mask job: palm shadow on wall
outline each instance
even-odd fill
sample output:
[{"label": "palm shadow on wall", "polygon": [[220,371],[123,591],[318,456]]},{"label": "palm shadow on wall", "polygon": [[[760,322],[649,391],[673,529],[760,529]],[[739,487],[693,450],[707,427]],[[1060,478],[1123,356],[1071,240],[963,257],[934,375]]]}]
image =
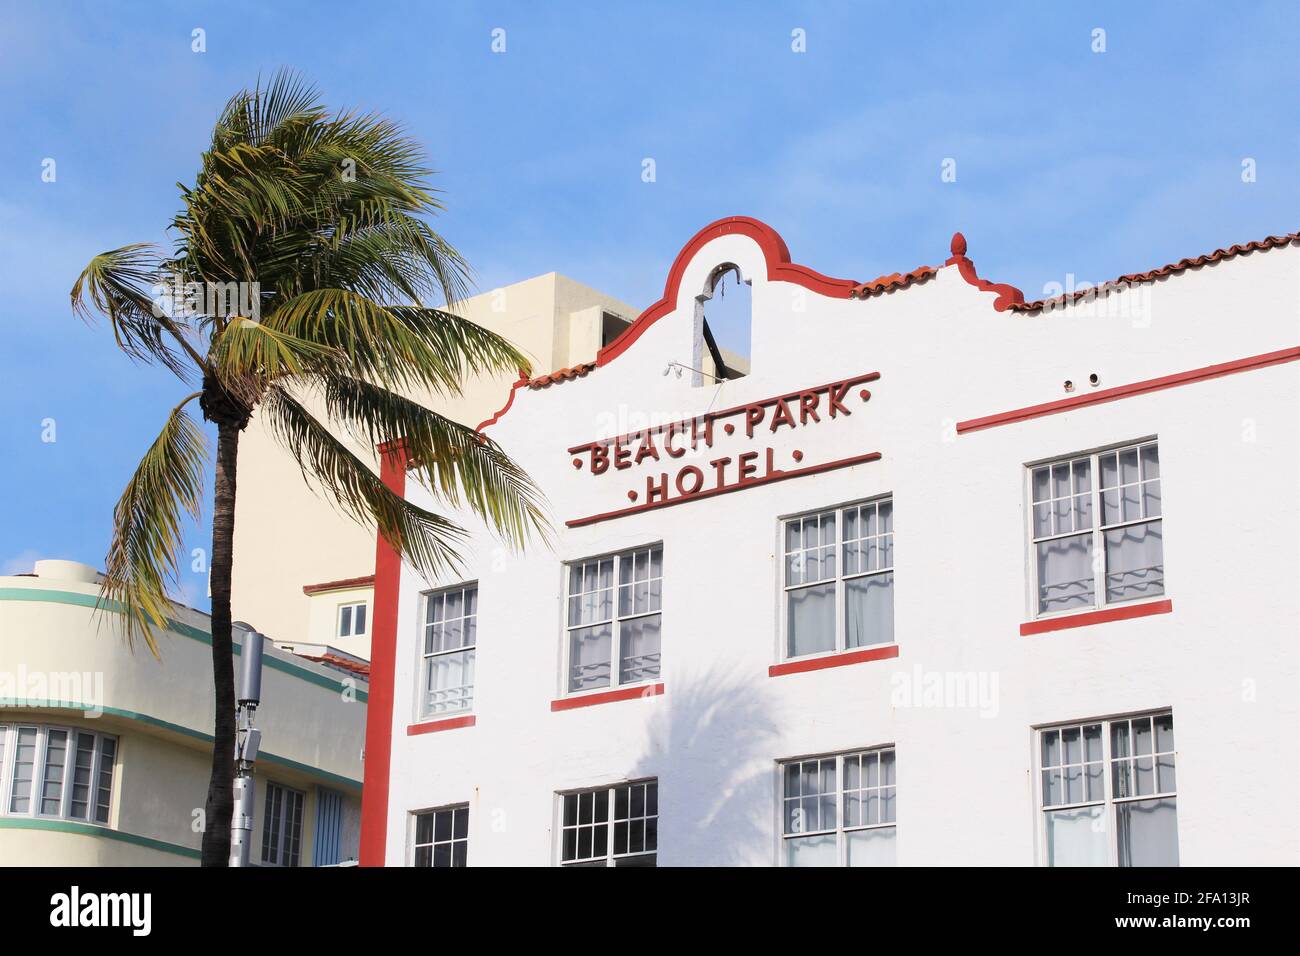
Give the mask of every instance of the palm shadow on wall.
[{"label": "palm shadow on wall", "polygon": [[776,777],[773,749],[777,727],[759,683],[743,681],[714,669],[694,679],[668,675],[666,692],[649,725],[647,751],[633,766],[630,778],[660,776],[659,807],[662,834],[672,835],[660,847],[661,865],[770,865],[774,842]]}]

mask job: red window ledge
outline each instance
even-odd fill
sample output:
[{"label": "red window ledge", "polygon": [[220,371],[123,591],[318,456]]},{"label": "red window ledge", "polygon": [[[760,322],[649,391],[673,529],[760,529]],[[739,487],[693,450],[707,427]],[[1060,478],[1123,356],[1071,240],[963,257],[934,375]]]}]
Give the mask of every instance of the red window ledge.
[{"label": "red window ledge", "polygon": [[897,657],[899,653],[897,644],[876,648],[831,654],[813,658],[797,660],[769,666],[769,677],[780,676]]},{"label": "red window ledge", "polygon": [[637,685],[599,693],[556,699],[551,701],[551,711],[555,712],[596,705],[611,702],[663,695],[665,685],[661,682],[651,685]]},{"label": "red window ledge", "polygon": [[474,726],[477,718],[473,715],[466,715],[425,722],[409,725],[407,729],[407,735],[410,736]]},{"label": "red window ledge", "polygon": [[1027,636],[1119,620],[1125,620],[1172,612],[1172,600],[1163,600],[1155,602],[1098,610],[1024,623],[1020,625],[1020,636]]}]

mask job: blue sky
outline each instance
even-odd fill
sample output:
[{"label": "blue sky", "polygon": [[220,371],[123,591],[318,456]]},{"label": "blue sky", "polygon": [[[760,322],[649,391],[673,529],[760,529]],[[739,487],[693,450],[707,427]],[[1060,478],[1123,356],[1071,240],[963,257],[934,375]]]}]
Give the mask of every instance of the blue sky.
[{"label": "blue sky", "polygon": [[[67,290],[92,254],[133,241],[170,242],[163,228],[178,206],[177,182],[191,182],[216,113],[231,93],[284,65],[304,72],[332,106],[380,110],[401,121],[428,146],[448,207],[436,226],[470,259],[483,290],[554,269],[643,308],[657,298],[673,255],[699,227],[726,214],[756,215],[782,232],[796,260],[832,275],[861,279],[943,261],[952,232],[963,230],[981,273],[1036,293],[1070,273],[1092,282],[1298,227],[1300,215],[1300,9],[1294,2],[1219,5],[1190,3],[879,4],[820,2],[603,4],[278,2],[64,3],[2,1],[0,5],[0,270],[0,408],[0,571],[28,570],[35,557],[65,557],[102,565],[113,503],[182,387],[163,372],[135,366],[115,352],[107,327],[87,328],[69,313]],[[185,566],[184,596],[202,606],[202,579]],[[207,547],[206,517],[189,535],[189,547]],[[206,53],[191,51],[193,29],[206,30]],[[956,159],[956,182],[941,182],[941,163]],[[46,157],[57,161],[57,181],[41,182]],[[641,181],[645,158],[656,161],[656,182]],[[505,53],[490,49],[495,28],[505,30]],[[1256,182],[1241,181],[1246,158],[1255,160]],[[791,50],[795,29],[805,31],[806,53]],[[1096,28],[1105,29],[1105,53],[1092,52]],[[55,442],[41,441],[46,419],[55,420]]]}]

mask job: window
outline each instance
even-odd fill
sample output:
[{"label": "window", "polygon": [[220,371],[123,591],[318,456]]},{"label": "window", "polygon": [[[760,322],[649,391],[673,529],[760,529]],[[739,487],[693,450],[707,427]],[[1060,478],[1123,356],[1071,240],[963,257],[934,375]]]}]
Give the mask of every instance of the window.
[{"label": "window", "polygon": [[426,594],[423,660],[423,687],[419,714],[422,719],[472,710],[476,650],[477,584],[467,584]]},{"label": "window", "polygon": [[302,831],[304,794],[274,783],[268,783],[264,809],[264,821],[262,835],[261,862],[264,866],[297,867],[299,863]]},{"label": "window", "polygon": [[337,635],[341,638],[365,635],[367,622],[367,606],[365,602],[342,605],[339,609]]},{"label": "window", "polygon": [[1045,863],[1050,866],[1178,866],[1174,729],[1172,713],[1166,712],[1055,727],[1039,730],[1039,781]]},{"label": "window", "polygon": [[657,780],[652,779],[613,787],[561,794],[561,866],[622,866],[653,867],[657,865]]},{"label": "window", "polygon": [[[660,678],[661,619],[663,562],[661,544],[619,554],[595,558],[570,565],[567,612],[567,691],[574,692],[654,680]],[[617,580],[617,601],[613,597]]]},{"label": "window", "polygon": [[462,805],[415,813],[414,867],[465,867],[467,856],[469,805]]},{"label": "window", "polygon": [[[1152,441],[1031,467],[1030,471],[1036,608],[1039,615],[1097,607],[1158,596],[1164,593],[1160,476],[1157,442]],[[1099,588],[1095,579],[1100,575],[1104,583]]]},{"label": "window", "polygon": [[804,867],[844,866],[848,867],[895,866],[897,793],[895,751],[890,747],[837,755],[807,758],[781,764],[783,833],[782,861],[785,866]]},{"label": "window", "polygon": [[9,815],[33,815],[108,824],[110,815],[114,762],[117,741],[115,737],[74,728],[61,727],[0,725],[0,780],[8,780],[8,786],[0,810]]},{"label": "window", "polygon": [[893,643],[893,543],[892,498],[885,498],[785,520],[783,578],[785,609],[785,655],[790,658]]}]

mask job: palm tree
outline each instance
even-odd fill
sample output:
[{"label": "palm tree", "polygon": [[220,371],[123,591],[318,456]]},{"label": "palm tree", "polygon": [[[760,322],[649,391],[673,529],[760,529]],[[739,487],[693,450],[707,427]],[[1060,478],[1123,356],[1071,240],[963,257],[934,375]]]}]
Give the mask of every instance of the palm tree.
[{"label": "palm tree", "polygon": [[382,115],[329,114],[314,89],[284,72],[233,97],[221,112],[193,188],[180,185],[183,208],[171,222],[178,236],[170,256],[146,243],[126,246],[94,257],[70,291],[74,311],[89,321],[96,312],[107,316],[119,348],[134,360],[163,366],[194,389],[173,408],[116,505],[100,605],[124,614],[128,646],[142,638],[157,657],[154,629],[166,624],[168,586],[177,584],[183,515],[199,518],[208,448],[204,429],[186,409],[194,400],[217,433],[210,570],[214,721],[212,770],[206,801],[202,865],[225,866],[229,855],[235,726],[231,623],[231,574],[239,435],[256,411],[314,484],[358,521],[369,522],[419,570],[432,575],[458,564],[464,528],[389,491],[371,468],[336,436],[345,433],[372,446],[401,439],[430,491],[451,508],[466,504],[514,547],[548,530],[538,489],[495,443],[411,400],[410,394],[456,395],[471,374],[527,371],[527,360],[503,338],[427,301],[461,299],[468,288],[468,268],[458,253],[421,218],[440,212],[421,147]]}]

